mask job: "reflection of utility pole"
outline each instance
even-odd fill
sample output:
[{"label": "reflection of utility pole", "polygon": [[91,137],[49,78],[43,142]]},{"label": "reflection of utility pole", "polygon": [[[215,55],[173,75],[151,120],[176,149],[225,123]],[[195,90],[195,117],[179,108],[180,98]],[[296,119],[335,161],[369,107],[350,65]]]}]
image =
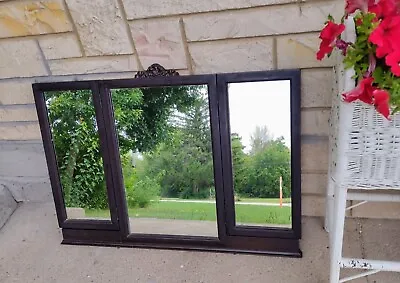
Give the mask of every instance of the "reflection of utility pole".
[{"label": "reflection of utility pole", "polygon": [[280,207],[282,207],[283,197],[282,182],[282,177],[281,175],[279,180],[280,182]]}]

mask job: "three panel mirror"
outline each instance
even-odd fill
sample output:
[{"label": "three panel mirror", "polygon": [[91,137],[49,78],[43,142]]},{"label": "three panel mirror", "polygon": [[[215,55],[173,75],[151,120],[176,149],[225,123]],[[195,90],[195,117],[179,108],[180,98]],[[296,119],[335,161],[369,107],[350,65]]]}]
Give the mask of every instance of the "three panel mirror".
[{"label": "three panel mirror", "polygon": [[[97,230],[109,231],[119,236],[109,236],[108,241],[129,242],[149,246],[182,244],[210,249],[270,251],[274,245],[288,254],[299,255],[298,242],[300,235],[300,169],[299,70],[194,76],[175,76],[120,80],[41,84],[34,85],[35,97],[60,226],[73,237],[84,237],[80,230],[87,230],[85,237]],[[282,239],[292,240],[285,244]],[[270,243],[264,242],[268,238],[272,239]]]}]

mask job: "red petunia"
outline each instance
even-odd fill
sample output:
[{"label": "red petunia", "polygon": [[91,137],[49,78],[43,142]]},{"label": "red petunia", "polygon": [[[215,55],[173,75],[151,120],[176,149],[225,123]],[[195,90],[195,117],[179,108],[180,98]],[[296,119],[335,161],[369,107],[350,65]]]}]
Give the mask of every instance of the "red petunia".
[{"label": "red petunia", "polygon": [[377,89],[373,91],[373,96],[375,109],[387,119],[389,119],[390,111],[389,103],[390,97],[389,93],[385,90]]},{"label": "red petunia", "polygon": [[337,24],[331,21],[328,21],[328,22],[324,28],[322,30],[320,34],[320,39],[332,42],[344,31],[345,27],[345,25],[343,24]]},{"label": "red petunia", "polygon": [[325,56],[326,54],[330,54],[332,51],[336,43],[336,41],[339,35],[343,32],[345,28],[345,24],[337,24],[331,21],[329,21],[322,30],[319,37],[322,41],[321,41],[319,50],[317,53],[317,58],[318,60],[322,60]]},{"label": "red petunia", "polygon": [[348,102],[352,102],[358,99],[368,104],[373,104],[373,93],[376,89],[376,87],[372,86],[373,81],[374,83],[374,78],[372,77],[366,77],[368,78],[363,78],[360,82],[357,87],[350,91],[342,94],[344,101]]},{"label": "red petunia", "polygon": [[317,53],[317,60],[322,60],[324,58],[326,54],[330,54],[333,50],[333,46],[332,46],[328,43],[324,41],[322,41],[320,45],[319,49]]},{"label": "red petunia", "polygon": [[374,13],[376,14],[377,18],[382,19],[380,18],[388,17],[396,15],[400,12],[400,1],[396,0],[380,0],[375,4],[369,5],[368,10],[369,12]]},{"label": "red petunia", "polygon": [[374,5],[374,0],[346,0],[345,13],[346,11],[346,19],[348,15],[353,13],[358,10],[360,10],[363,12],[367,12],[369,7],[373,5]]},{"label": "red petunia", "polygon": [[394,50],[400,49],[400,41],[397,39],[400,38],[400,15],[384,18],[381,22],[370,35],[368,40],[377,46],[376,52],[377,58],[382,58],[386,55],[390,53]]},{"label": "red petunia", "polygon": [[385,59],[387,65],[391,67],[391,71],[395,76],[400,77],[400,49],[398,49],[387,55]]}]

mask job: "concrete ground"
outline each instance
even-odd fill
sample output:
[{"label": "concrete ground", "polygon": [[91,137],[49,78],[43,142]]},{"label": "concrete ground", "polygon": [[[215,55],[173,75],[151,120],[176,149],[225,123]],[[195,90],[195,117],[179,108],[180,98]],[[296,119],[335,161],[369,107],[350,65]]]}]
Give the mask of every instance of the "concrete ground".
[{"label": "concrete ground", "polygon": [[[141,282],[145,283],[206,282],[233,282],[244,283],[248,282],[295,283],[321,283],[328,282],[329,262],[328,235],[322,230],[322,219],[305,217],[303,221],[303,239],[301,245],[304,255],[303,259],[263,256],[197,252],[120,248],[76,246],[60,245],[61,234],[58,228],[53,203],[27,203],[19,207],[0,231],[0,283],[32,282],[47,283],[94,282]],[[379,259],[400,259],[400,222],[391,220],[366,220],[349,220],[346,227],[345,246],[345,255],[362,256],[373,256]],[[366,279],[352,281],[366,283],[391,283],[400,282],[400,274],[392,273],[379,273]]]}]

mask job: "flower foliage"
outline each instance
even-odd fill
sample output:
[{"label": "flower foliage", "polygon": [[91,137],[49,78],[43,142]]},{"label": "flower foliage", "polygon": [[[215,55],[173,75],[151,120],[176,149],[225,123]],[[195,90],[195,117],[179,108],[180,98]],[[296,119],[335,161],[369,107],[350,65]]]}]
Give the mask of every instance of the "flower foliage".
[{"label": "flower foliage", "polygon": [[[354,78],[357,83],[356,88],[346,93],[342,94],[344,101],[349,102],[359,100],[368,104],[374,105],[376,110],[389,120],[390,116],[390,108],[393,108],[393,113],[400,111],[400,0],[346,0],[345,13],[340,23],[335,23],[334,19],[330,16],[320,34],[321,41],[319,50],[317,53],[317,59],[321,60],[327,55],[329,57],[335,48],[341,51],[344,56],[344,60],[345,68],[353,68],[355,72]],[[345,29],[344,20],[348,18],[350,15],[355,22],[356,37],[355,42],[347,42],[341,39],[341,35]]]}]

